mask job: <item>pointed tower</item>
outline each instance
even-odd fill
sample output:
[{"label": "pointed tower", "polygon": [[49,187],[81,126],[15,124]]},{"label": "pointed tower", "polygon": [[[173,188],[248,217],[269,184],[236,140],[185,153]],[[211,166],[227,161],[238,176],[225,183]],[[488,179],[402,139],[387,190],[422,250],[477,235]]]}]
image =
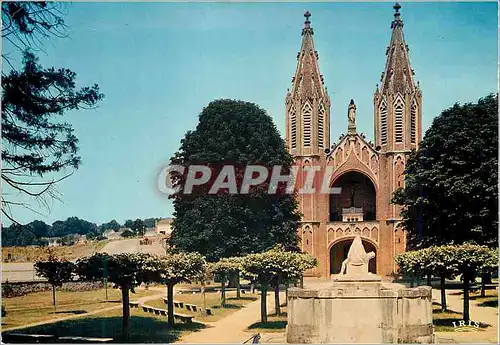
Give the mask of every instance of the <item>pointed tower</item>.
[{"label": "pointed tower", "polygon": [[[311,14],[307,11],[304,15],[306,19],[302,31],[302,39],[301,48],[297,55],[297,66],[291,87],[286,94],[286,140],[287,148],[294,159],[294,164],[299,168],[296,180],[296,188],[300,190],[308,180],[308,167],[316,170],[315,176],[323,176],[326,164],[326,157],[325,150],[330,148],[330,99],[324,86],[324,81],[319,69],[318,58],[318,53],[315,49],[313,37],[314,33],[310,21]],[[314,193],[298,193],[299,211],[302,215],[301,224],[297,230],[302,251],[310,253],[318,257],[327,250],[326,231],[326,225],[328,214],[328,195],[319,193],[321,178],[314,177]],[[310,270],[305,274],[310,275],[326,274],[327,264],[323,260],[318,267]]]},{"label": "pointed tower", "polygon": [[310,19],[311,14],[307,11],[304,15],[306,19],[302,31],[302,46],[296,57],[298,61],[295,75],[292,80],[292,87],[288,91],[286,97],[286,139],[287,147],[292,156],[320,156],[330,144],[329,133],[330,100],[324,85],[323,77],[320,73],[318,62],[319,56],[314,46],[313,35]]},{"label": "pointed tower", "polygon": [[421,138],[421,114],[422,96],[418,84],[416,85],[414,79],[414,72],[410,65],[409,54],[409,48],[405,41],[403,31],[403,22],[399,11],[401,7],[397,2],[394,6],[394,19],[391,24],[392,34],[389,46],[386,51],[387,58],[384,72],[381,77],[381,84],[377,87],[374,97],[375,121],[375,145],[380,147],[380,152],[406,152],[417,148]]},{"label": "pointed tower", "polygon": [[[405,178],[404,173],[408,156],[412,149],[417,149],[421,138],[421,121],[422,95],[419,85],[415,83],[413,70],[410,63],[408,46],[405,41],[403,31],[403,22],[399,11],[401,7],[398,2],[394,6],[394,19],[391,24],[392,33],[390,43],[386,51],[387,58],[385,68],[374,95],[375,139],[376,150],[379,151],[380,181],[381,190],[377,197],[378,215],[380,221],[380,246],[387,250],[380,253],[380,261],[392,265],[393,272],[397,269],[393,257],[406,249],[406,232],[401,221],[401,207],[391,203],[393,193],[400,188],[404,188]],[[389,273],[389,267],[385,267],[385,272]]]}]

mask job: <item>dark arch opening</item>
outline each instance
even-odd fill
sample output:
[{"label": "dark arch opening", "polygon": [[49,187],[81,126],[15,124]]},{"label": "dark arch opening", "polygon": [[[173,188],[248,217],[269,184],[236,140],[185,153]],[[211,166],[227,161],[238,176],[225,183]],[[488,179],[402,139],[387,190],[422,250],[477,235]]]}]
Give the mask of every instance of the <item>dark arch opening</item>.
[{"label": "dark arch opening", "polygon": [[[363,221],[369,221],[376,220],[376,190],[374,185],[370,179],[365,175],[359,172],[353,171],[344,174],[336,180],[332,187],[337,188],[341,188],[341,194],[330,194],[330,221],[343,221],[343,219],[352,219],[346,216],[347,209],[355,208],[357,210],[361,209],[363,216]],[[362,220],[355,217],[354,216],[353,221],[361,221]]]},{"label": "dark arch opening", "polygon": [[[330,252],[330,274],[339,274],[340,272],[342,263],[347,257],[348,252],[353,240],[354,239],[346,239],[335,244],[331,247]],[[377,256],[377,251],[375,246],[369,241],[362,240],[362,243],[367,253],[373,251]],[[368,271],[376,275],[376,257],[369,261]]]}]

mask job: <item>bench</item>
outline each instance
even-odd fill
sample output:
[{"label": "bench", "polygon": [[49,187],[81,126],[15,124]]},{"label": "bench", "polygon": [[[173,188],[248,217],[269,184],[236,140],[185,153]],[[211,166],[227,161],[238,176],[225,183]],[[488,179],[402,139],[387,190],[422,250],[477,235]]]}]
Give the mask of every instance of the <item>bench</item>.
[{"label": "bench", "polygon": [[474,285],[469,287],[469,291],[473,292],[477,291],[482,287],[478,285]]},{"label": "bench", "polygon": [[58,343],[107,343],[112,342],[115,340],[112,338],[101,338],[81,337],[75,337],[65,336],[63,337],[58,337],[57,340]]},{"label": "bench", "polygon": [[182,314],[174,313],[174,319],[177,319],[181,321],[182,322],[188,323],[192,323],[193,316]]},{"label": "bench", "polygon": [[129,306],[132,308],[139,308],[139,303],[137,302],[129,302]]},{"label": "bench", "polygon": [[2,336],[2,343],[54,343],[56,339],[55,335],[33,334],[11,333],[3,333]]},{"label": "bench", "polygon": [[191,304],[185,304],[187,310],[195,312],[197,312],[200,308],[195,305]]}]

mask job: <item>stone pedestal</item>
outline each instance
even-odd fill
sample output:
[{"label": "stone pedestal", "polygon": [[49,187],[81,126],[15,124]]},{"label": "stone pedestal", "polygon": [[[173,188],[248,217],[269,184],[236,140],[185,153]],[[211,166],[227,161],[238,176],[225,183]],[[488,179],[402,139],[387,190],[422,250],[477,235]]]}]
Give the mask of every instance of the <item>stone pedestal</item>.
[{"label": "stone pedestal", "polygon": [[428,343],[433,342],[431,287],[421,287],[410,289],[393,290],[384,287],[380,277],[376,275],[356,276],[336,276],[329,288],[309,289],[291,288],[288,293],[288,321],[286,338],[288,343]]}]

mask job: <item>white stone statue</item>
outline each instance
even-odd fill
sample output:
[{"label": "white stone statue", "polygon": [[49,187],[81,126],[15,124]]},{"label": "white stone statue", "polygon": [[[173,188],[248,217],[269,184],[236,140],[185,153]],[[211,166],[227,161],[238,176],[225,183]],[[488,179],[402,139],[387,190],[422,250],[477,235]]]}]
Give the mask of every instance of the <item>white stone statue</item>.
[{"label": "white stone statue", "polygon": [[351,99],[348,109],[348,115],[349,125],[355,125],[356,107],[356,106],[353,99]]},{"label": "white stone statue", "polygon": [[375,253],[373,252],[366,253],[365,249],[362,243],[361,237],[359,235],[354,238],[352,243],[348,252],[347,259],[343,261],[340,274],[343,275],[369,275],[368,266],[369,260],[375,258]]}]

